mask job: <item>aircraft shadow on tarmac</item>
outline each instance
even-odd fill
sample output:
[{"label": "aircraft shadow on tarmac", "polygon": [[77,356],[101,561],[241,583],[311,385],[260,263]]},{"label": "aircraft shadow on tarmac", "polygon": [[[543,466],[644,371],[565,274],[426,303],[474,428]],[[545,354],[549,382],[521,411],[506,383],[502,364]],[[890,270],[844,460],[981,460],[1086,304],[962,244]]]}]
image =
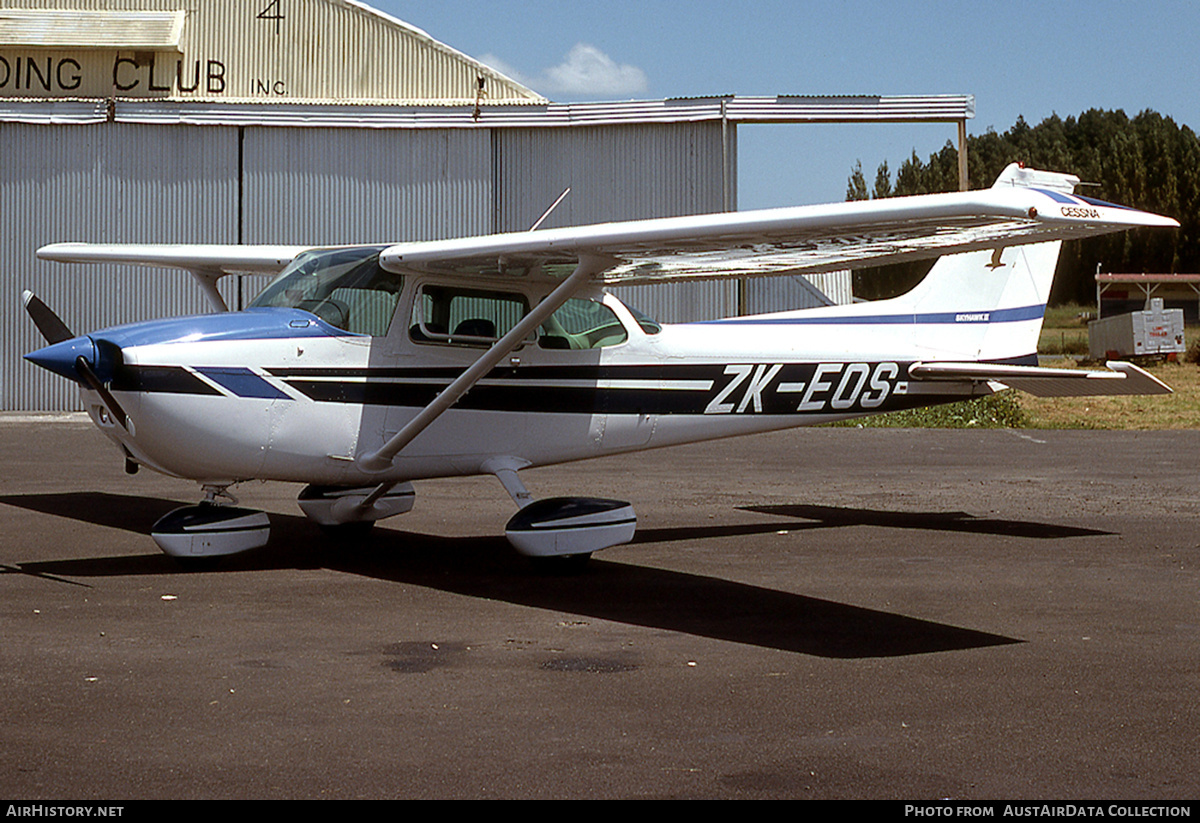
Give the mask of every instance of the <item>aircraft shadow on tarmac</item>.
[{"label": "aircraft shadow on tarmac", "polygon": [[[267,547],[203,567],[209,573],[232,573],[273,569],[324,568],[378,579],[425,586],[437,590],[763,647],[833,658],[889,657],[1019,643],[1013,638],[707,576],[594,559],[580,574],[531,573],[528,561],[515,553],[501,536],[446,537],[379,528],[352,547],[320,534],[303,516],[272,514],[272,538]],[[792,520],[756,524],[640,529],[635,543],[664,542],[770,533],[783,530],[866,524],[904,528],[947,529],[1011,536],[1058,537],[1105,534],[1091,530],[1016,521],[975,519],[964,513],[902,513],[805,505],[749,507],[748,511],[817,521],[806,524]],[[82,492],[0,496],[0,503],[145,535],[157,518],[182,504],[171,500]],[[155,553],[0,564],[0,573],[18,573],[80,586],[79,578],[189,573],[166,555]]]},{"label": "aircraft shadow on tarmac", "polygon": [[1109,536],[1113,533],[1094,529],[1024,521],[984,518],[978,518],[966,512],[900,512],[800,504],[741,507],[745,511],[817,521],[809,526],[826,527],[868,525],[892,528],[959,532],[1014,537],[1049,539],[1089,536]]}]

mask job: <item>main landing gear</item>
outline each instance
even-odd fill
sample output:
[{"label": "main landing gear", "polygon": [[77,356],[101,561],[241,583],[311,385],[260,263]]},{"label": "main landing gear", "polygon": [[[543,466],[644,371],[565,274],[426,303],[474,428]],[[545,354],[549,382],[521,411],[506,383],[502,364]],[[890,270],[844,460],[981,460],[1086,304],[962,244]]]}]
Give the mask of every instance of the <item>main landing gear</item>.
[{"label": "main landing gear", "polygon": [[520,509],[506,524],[506,538],[518,552],[536,561],[542,569],[558,571],[573,571],[581,569],[593,552],[631,541],[636,529],[636,515],[630,503],[617,500],[581,497],[559,497],[534,500],[516,473],[522,465],[517,461],[499,460],[483,467],[495,474]]},{"label": "main landing gear", "polygon": [[[520,510],[506,523],[505,534],[512,547],[547,570],[570,571],[582,567],[593,552],[633,540],[637,521],[632,505],[625,501],[585,497],[557,497],[534,500],[516,473],[525,466],[518,460],[493,460],[482,468],[498,477]],[[231,555],[266,545],[270,535],[270,522],[265,512],[239,507],[227,484],[203,485],[205,499],[197,505],[178,508],[156,521],[151,537],[166,554],[184,561]],[[362,538],[376,520],[410,511],[416,495],[410,482],[363,487],[306,486],[297,501],[307,517],[328,533]]]}]

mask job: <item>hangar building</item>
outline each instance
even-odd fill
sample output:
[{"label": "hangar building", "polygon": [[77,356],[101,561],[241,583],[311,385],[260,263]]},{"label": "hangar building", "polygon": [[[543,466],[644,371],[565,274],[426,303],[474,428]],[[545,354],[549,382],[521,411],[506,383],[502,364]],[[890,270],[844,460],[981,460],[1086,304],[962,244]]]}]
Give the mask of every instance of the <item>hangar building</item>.
[{"label": "hangar building", "polygon": [[[737,131],[738,122],[959,122],[973,116],[974,98],[964,95],[919,97],[720,97],[559,105],[405,23],[351,0],[1,0],[0,38],[0,210],[4,223],[0,272],[0,410],[78,409],[75,388],[20,358],[42,343],[20,306],[21,289],[33,289],[77,331],[156,317],[208,311],[203,295],[186,274],[118,266],[64,266],[35,260],[36,248],[58,241],[328,244],[391,242],[527,229],[568,185],[572,192],[543,225],[547,227],[736,209]],[[703,283],[666,291],[660,286],[630,288],[621,295],[664,320],[681,321],[770,308],[775,297],[725,284]],[[247,302],[265,281],[226,277],[221,288],[231,307]]]}]

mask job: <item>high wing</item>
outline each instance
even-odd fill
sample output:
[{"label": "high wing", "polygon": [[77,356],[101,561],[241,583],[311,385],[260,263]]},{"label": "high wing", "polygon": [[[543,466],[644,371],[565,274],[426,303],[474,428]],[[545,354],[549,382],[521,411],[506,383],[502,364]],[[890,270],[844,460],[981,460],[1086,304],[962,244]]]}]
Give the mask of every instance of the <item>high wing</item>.
[{"label": "high wing", "polygon": [[[567,267],[553,273],[557,281],[585,257],[604,262],[589,278],[593,283],[630,284],[819,272],[933,257],[961,252],[1092,236],[1138,227],[1178,227],[1173,219],[1071,194],[1078,177],[1026,169],[1012,163],[990,189],[800,207],[650,219],[432,241],[405,242],[389,246],[381,254],[381,266],[392,271],[430,271],[537,276],[549,266]],[[186,269],[194,274],[219,309],[215,281],[229,273],[276,273],[308,246],[270,245],[155,245],[60,243],[40,248],[38,258],[73,263],[118,263]]]},{"label": "high wing", "polygon": [[226,311],[227,307],[216,288],[218,279],[230,274],[276,274],[309,246],[269,245],[161,244],[102,244],[69,242],[49,245],[38,249],[37,256],[41,259],[67,263],[94,263],[127,264],[187,270],[193,275],[217,311]]},{"label": "high wing", "polygon": [[280,271],[297,255],[312,246],[276,245],[163,244],[104,244],[67,242],[43,246],[36,254],[41,259],[67,263],[103,263],[126,264],[218,272],[226,274],[245,273],[271,274]]},{"label": "high wing", "polygon": [[1178,227],[1174,219],[1073,195],[1075,176],[1028,170],[1011,165],[991,189],[788,208],[655,219],[392,245],[381,254],[381,266],[392,271],[466,271],[505,274],[532,273],[547,265],[575,264],[584,255],[612,261],[595,279],[607,285],[819,272],[933,257],[954,253],[1092,236],[1138,227]]}]

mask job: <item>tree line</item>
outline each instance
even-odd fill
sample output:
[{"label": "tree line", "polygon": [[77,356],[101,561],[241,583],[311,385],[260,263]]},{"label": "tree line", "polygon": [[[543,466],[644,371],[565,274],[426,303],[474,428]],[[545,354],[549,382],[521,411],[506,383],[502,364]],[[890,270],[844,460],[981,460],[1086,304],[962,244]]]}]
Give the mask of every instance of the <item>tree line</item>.
[{"label": "tree line", "polygon": [[[1092,109],[1074,117],[1050,116],[1032,128],[1021,118],[1001,135],[991,129],[967,140],[969,188],[988,188],[1009,162],[1023,162],[1030,167],[1073,174],[1086,184],[1076,188],[1081,195],[1170,216],[1181,223],[1179,230],[1138,230],[1064,243],[1050,302],[1093,302],[1095,291],[1093,276],[1098,264],[1105,273],[1200,273],[1200,141],[1191,129],[1148,109],[1130,119],[1124,112]],[[958,155],[953,143],[949,142],[923,162],[914,151],[892,178],[886,159],[877,169],[873,185],[869,189],[860,161],[849,174],[846,198],[850,200],[954,191],[958,189]],[[931,263],[918,263],[855,271],[855,293],[865,297],[880,297],[904,291],[925,275]]]}]

